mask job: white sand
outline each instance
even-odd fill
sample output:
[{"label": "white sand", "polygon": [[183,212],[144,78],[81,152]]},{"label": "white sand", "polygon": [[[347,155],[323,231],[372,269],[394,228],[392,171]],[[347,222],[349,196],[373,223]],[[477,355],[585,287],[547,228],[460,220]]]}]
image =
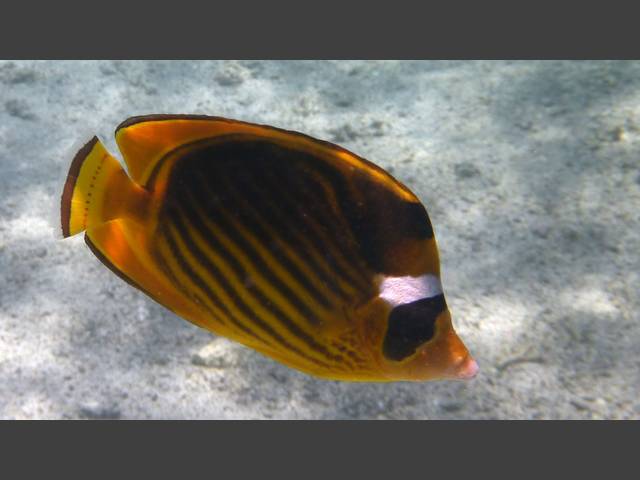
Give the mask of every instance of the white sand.
[{"label": "white sand", "polygon": [[[640,327],[638,291],[640,273],[640,62],[87,62],[0,62],[0,418],[640,418]],[[444,289],[459,333],[478,360],[482,372],[470,382],[355,384],[323,381],[298,373],[239,345],[218,338],[174,316],[114,276],[94,258],[80,237],[64,241],[52,241],[49,219],[71,159],[69,146],[95,132],[114,150],[113,129],[126,117],[148,113],[205,113],[267,123],[335,141],[386,168],[416,192],[430,212],[441,251]]]}]

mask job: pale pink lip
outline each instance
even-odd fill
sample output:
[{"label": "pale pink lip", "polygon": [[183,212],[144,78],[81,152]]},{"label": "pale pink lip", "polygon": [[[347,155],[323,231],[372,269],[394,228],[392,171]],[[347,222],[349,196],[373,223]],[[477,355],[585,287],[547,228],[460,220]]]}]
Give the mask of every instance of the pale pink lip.
[{"label": "pale pink lip", "polygon": [[457,372],[457,377],[463,379],[470,379],[476,376],[479,370],[479,366],[475,360],[469,356],[464,360],[464,361],[460,367]]}]

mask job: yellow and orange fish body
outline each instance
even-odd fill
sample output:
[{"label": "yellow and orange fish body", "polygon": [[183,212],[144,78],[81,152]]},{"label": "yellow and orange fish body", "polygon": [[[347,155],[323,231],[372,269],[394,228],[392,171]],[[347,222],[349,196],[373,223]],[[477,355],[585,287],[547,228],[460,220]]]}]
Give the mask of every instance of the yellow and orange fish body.
[{"label": "yellow and orange fish body", "polygon": [[338,146],[294,132],[217,117],[174,115],[155,115],[128,119],[116,129],[116,140],[127,165],[130,177],[95,137],[74,158],[63,193],[61,217],[64,237],[84,231],[86,241],[98,258],[114,272],[164,306],[193,323],[255,349],[291,367],[325,378],[359,381],[424,380],[438,378],[468,378],[474,376],[478,367],[454,332],[442,290],[437,247],[427,212],[413,193],[380,168]]}]

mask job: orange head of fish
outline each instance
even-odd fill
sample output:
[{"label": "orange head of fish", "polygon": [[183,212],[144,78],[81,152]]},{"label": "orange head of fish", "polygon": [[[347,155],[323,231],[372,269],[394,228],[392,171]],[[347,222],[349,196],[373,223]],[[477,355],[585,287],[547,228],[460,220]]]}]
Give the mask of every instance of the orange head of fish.
[{"label": "orange head of fish", "polygon": [[437,316],[433,337],[418,346],[412,354],[395,364],[386,359],[386,368],[394,375],[398,375],[407,380],[453,379],[469,379],[475,377],[479,369],[478,365],[454,330],[451,321],[450,311],[446,309]]},{"label": "orange head of fish", "polygon": [[394,381],[398,380],[421,381],[437,379],[471,379],[478,373],[478,365],[454,330],[450,313],[442,292],[439,278],[433,274],[420,276],[386,277],[379,281],[379,295],[359,312],[364,320],[363,340],[375,362],[380,380]]}]

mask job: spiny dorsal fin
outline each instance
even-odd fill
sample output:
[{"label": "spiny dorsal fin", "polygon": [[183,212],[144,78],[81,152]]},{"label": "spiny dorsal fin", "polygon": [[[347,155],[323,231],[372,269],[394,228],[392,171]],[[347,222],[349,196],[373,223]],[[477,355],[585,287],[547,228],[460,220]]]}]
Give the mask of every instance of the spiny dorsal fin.
[{"label": "spiny dorsal fin", "polygon": [[115,133],[117,143],[126,163],[132,178],[140,185],[145,185],[150,173],[161,159],[169,152],[182,145],[201,139],[216,136],[235,131],[233,123],[222,118],[190,115],[149,115],[129,118],[118,126]]},{"label": "spiny dorsal fin", "polygon": [[388,174],[370,162],[337,145],[311,137],[301,133],[264,125],[256,124],[220,117],[201,115],[156,114],[151,115],[132,117],[126,120],[117,127],[115,135],[118,146],[128,167],[130,176],[141,186],[145,186],[157,163],[161,161],[165,155],[180,146],[197,140],[231,134],[246,134],[268,139],[296,147],[308,152],[315,152],[319,157],[339,163],[342,168],[360,168],[366,170],[375,180],[387,184],[398,195],[408,200],[415,199],[414,195],[398,182],[390,182]]}]

